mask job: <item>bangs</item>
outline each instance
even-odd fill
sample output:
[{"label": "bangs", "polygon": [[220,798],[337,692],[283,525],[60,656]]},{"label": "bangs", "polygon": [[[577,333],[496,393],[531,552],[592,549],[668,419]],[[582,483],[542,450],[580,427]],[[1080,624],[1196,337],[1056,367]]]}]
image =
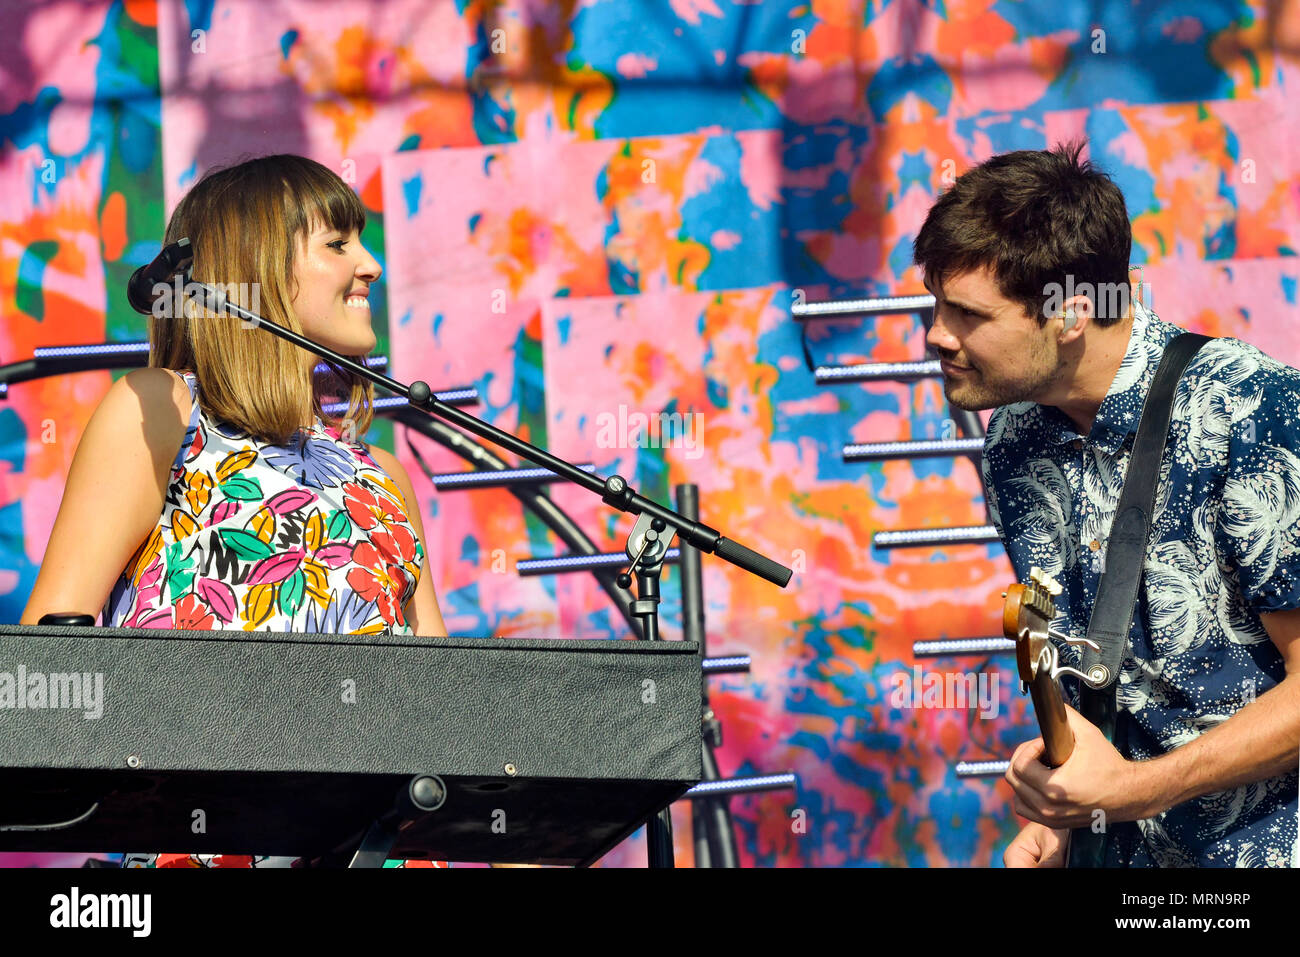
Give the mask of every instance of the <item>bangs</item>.
[{"label": "bangs", "polygon": [[354,230],[359,234],[363,231],[366,221],[365,209],[356,193],[333,172],[311,160],[303,160],[293,176],[283,178],[291,234],[308,233],[313,226],[320,225],[347,234]]}]

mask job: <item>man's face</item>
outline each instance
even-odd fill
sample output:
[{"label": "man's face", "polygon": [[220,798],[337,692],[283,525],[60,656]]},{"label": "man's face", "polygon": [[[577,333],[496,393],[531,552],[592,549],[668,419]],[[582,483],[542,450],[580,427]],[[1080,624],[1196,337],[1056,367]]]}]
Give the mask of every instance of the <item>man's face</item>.
[{"label": "man's face", "polygon": [[1052,335],[1053,323],[1042,329],[1022,305],[1002,297],[990,267],[948,276],[942,289],[926,284],[936,298],[934,319],[925,340],[944,361],[944,390],[947,401],[955,407],[968,410],[981,410],[1022,401],[1042,401],[1056,381],[1061,366],[1056,339]]}]

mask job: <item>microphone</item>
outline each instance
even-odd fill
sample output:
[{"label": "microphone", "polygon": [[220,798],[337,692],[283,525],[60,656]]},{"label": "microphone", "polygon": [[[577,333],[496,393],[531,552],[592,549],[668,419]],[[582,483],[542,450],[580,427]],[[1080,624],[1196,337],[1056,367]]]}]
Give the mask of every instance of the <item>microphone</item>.
[{"label": "microphone", "polygon": [[193,255],[189,238],[183,238],[164,247],[153,261],[139,268],[132,274],[127,287],[127,297],[133,309],[145,315],[151,315],[153,305],[158,296],[154,289],[159,284],[167,284],[179,270],[186,268],[192,263]]}]

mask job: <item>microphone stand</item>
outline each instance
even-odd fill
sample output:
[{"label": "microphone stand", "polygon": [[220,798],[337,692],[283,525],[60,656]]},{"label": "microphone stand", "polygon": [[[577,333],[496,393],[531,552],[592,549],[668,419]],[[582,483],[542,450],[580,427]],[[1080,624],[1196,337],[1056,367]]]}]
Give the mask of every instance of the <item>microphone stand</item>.
[{"label": "microphone stand", "polygon": [[[220,289],[192,279],[190,262],[183,262],[186,293],[210,311],[234,315],[406,399],[411,406],[438,417],[540,466],[595,494],[612,507],[639,517],[629,535],[626,550],[637,576],[638,600],[632,604],[632,613],[642,620],[644,640],[659,640],[658,613],[660,571],[671,540],[676,534],[700,551],[716,555],[738,567],[784,588],[793,571],[769,558],[723,536],[720,532],[640,495],[617,473],[604,479],[440,400],[425,382],[416,379],[408,386],[230,302]],[[648,822],[648,855],[650,867],[673,867],[670,809],[666,807]],[[618,584],[628,589],[632,578],[621,574]]]}]

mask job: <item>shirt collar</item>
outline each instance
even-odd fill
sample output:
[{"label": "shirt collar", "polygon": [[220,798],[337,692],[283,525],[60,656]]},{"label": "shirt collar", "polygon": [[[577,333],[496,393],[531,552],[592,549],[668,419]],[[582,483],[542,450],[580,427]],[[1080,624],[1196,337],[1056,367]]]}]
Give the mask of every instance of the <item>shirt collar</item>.
[{"label": "shirt collar", "polygon": [[[1136,432],[1147,393],[1167,343],[1184,330],[1163,321],[1140,303],[1133,302],[1134,318],[1125,355],[1092,425],[1090,443],[1113,455],[1119,452],[1128,436]],[[1056,407],[1044,407],[1044,416],[1053,444],[1059,445],[1082,438],[1074,423]]]}]

